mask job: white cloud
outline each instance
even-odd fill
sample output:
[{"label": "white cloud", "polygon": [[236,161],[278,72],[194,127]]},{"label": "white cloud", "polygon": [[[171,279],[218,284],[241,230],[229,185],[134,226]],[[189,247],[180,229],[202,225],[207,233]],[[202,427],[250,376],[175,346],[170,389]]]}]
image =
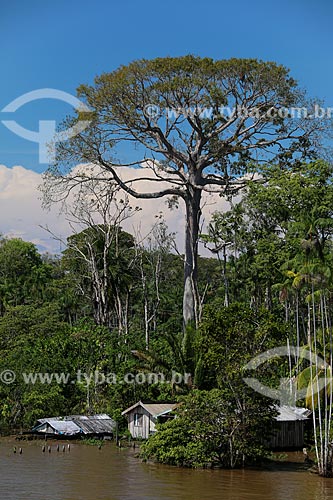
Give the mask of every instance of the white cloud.
[{"label": "white cloud", "polygon": [[[60,236],[64,239],[72,233],[64,215],[59,214],[59,209],[55,206],[49,211],[43,210],[41,206],[41,193],[37,190],[42,181],[41,174],[36,173],[21,166],[10,168],[0,164],[0,233],[6,236],[18,237],[36,244],[41,251],[47,251],[58,254],[61,249],[59,242],[53,240],[50,236],[41,226],[48,226],[53,233]],[[180,251],[183,250],[185,216],[182,201],[180,201],[179,208],[170,210],[164,198],[145,200],[131,200],[133,206],[139,206],[142,210],[138,212],[128,221],[124,225],[124,229],[135,234],[139,228],[142,235],[146,235],[156,221],[156,217],[162,212],[170,232],[176,233],[177,244]],[[203,200],[203,222],[208,222],[213,211],[226,209],[227,203],[216,194],[205,194]],[[145,177],[153,177],[152,171],[148,169],[132,169],[122,167],[122,175],[124,179],[137,178],[144,173]],[[148,192],[150,188],[156,188],[156,183],[149,181],[140,181],[134,185],[142,192]]]},{"label": "white cloud", "polygon": [[47,223],[61,234],[68,234],[67,222],[62,218],[58,216],[56,210],[49,213],[42,210],[41,205],[40,194],[37,188],[41,181],[41,176],[37,173],[19,166],[8,168],[0,164],[0,231],[2,235],[13,237],[19,237],[25,240],[34,242],[43,251],[47,251],[54,252],[59,250],[59,246],[52,241],[45,231],[38,226]]}]

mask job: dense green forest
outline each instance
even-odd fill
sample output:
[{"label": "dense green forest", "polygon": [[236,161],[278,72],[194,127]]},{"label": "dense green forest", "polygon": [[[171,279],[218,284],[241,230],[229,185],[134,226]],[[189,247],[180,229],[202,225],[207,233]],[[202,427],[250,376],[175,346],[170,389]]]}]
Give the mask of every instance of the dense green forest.
[{"label": "dense green forest", "polygon": [[[205,439],[193,441],[193,430],[187,421],[188,413],[169,424],[151,440],[145,453],[168,463],[197,465],[219,461],[226,466],[235,466],[247,458],[262,456],[263,450],[256,436],[266,433],[273,416],[272,401],[256,393],[243,383],[244,365],[256,355],[273,347],[287,344],[311,347],[324,358],[331,356],[332,266],[333,203],[332,166],[318,160],[292,169],[272,166],[264,169],[256,182],[250,181],[225,213],[216,213],[201,240],[211,252],[211,258],[199,258],[199,291],[202,305],[198,330],[189,324],[184,337],[181,308],[183,256],[172,252],[172,238],[163,221],[157,221],[148,241],[141,245],[119,226],[91,225],[68,238],[67,246],[60,256],[41,255],[32,243],[3,237],[0,244],[0,312],[1,370],[13,370],[16,374],[15,382],[0,384],[1,427],[30,427],[38,417],[86,412],[107,412],[122,423],[121,411],[140,399],[167,400],[183,397],[199,435],[207,434]],[[300,383],[309,383],[309,376],[301,378],[307,363],[300,359],[279,358],[258,369],[256,375],[273,387],[278,387],[280,377],[300,377]],[[124,383],[124,375],[144,372],[163,373],[168,381],[175,374],[192,374],[185,382],[165,383]],[[38,380],[28,384],[22,373],[70,373],[69,382]],[[79,373],[114,375],[112,381],[77,379]],[[175,452],[171,445],[173,439],[182,439],[182,447]],[[221,433],[221,411],[223,415],[225,432]],[[330,397],[327,391],[317,399]],[[306,404],[311,407],[311,393]],[[225,442],[218,440],[223,434]]]},{"label": "dense green forest", "polygon": [[[32,243],[2,238],[0,246],[0,327],[2,383],[0,398],[1,424],[9,426],[30,426],[38,416],[103,411],[110,413],[122,426],[121,411],[140,399],[181,400],[177,418],[160,429],[143,448],[143,456],[171,464],[195,466],[213,464],[234,467],[262,458],[276,411],[272,400],[245,384],[246,366],[260,354],[282,346],[287,356],[268,355],[265,363],[256,365],[257,383],[275,388],[277,402],[306,405],[313,410],[313,440],[320,475],[331,475],[333,455],[331,426],[333,395],[331,372],[333,358],[332,337],[332,164],[323,160],[332,124],[327,117],[316,118],[314,105],[283,65],[251,59],[216,60],[189,55],[137,61],[95,78],[94,85],[80,85],[77,95],[86,106],[64,121],[59,131],[76,130],[74,135],[59,134],[54,163],[46,171],[41,189],[46,208],[59,201],[73,231],[61,256],[40,255]],[[165,198],[170,209],[181,204],[185,212],[184,255],[178,254],[171,231],[160,217],[146,237],[123,231],[124,223],[140,210],[134,200]],[[220,194],[229,203],[227,212],[215,213],[206,230],[202,228],[202,210],[208,193]],[[70,374],[69,380],[46,379],[25,380],[28,372]],[[199,242],[206,246],[209,258],[199,256]],[[145,379],[142,374],[159,374],[160,379]]]}]

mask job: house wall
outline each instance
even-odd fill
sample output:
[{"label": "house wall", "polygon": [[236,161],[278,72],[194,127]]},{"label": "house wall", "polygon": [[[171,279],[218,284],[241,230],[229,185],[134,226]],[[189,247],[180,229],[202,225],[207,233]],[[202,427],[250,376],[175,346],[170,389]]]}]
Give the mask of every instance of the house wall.
[{"label": "house wall", "polygon": [[[148,439],[150,433],[155,432],[155,423],[153,418],[145,409],[140,406],[138,406],[129,413],[127,414],[128,422],[128,428],[133,438],[139,438]],[[136,425],[135,424],[134,414],[138,414],[142,415],[142,421],[140,426]]]},{"label": "house wall", "polygon": [[304,445],[304,421],[290,421],[288,422],[278,422],[277,428],[276,428],[274,436],[270,439],[270,448],[278,448],[282,449],[295,448],[302,448]]}]

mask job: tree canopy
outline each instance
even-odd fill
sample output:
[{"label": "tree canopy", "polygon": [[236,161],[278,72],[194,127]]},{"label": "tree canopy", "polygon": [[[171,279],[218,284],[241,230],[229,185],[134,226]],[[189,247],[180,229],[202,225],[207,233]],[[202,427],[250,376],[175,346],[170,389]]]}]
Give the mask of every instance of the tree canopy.
[{"label": "tree canopy", "polygon": [[[81,112],[71,123],[88,118],[91,125],[68,142],[59,143],[58,162],[48,172],[45,189],[48,201],[63,195],[75,185],[79,185],[94,177],[94,170],[85,169],[66,176],[62,167],[80,163],[90,163],[98,166],[102,173],[133,198],[156,198],[165,197],[184,200],[186,215],[183,310],[184,323],[194,322],[197,326],[200,314],[197,280],[197,261],[202,199],[202,191],[217,191],[229,195],[243,185],[242,176],[256,169],[257,164],[276,158],[281,162],[298,161],[315,155],[327,121],[293,116],[289,109],[307,106],[304,93],[282,65],[250,59],[216,60],[190,56],[135,61],[114,71],[97,77],[93,86],[81,85],[77,94],[93,111],[89,114]],[[151,169],[153,174],[124,179],[121,169],[125,166]],[[138,184],[140,180],[146,184],[144,189]],[[126,154],[129,160],[121,160]]]}]

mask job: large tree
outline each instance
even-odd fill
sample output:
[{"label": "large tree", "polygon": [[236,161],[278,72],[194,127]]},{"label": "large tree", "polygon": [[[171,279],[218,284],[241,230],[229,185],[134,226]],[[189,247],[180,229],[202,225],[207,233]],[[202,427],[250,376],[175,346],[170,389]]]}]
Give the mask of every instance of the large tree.
[{"label": "large tree", "polygon": [[[185,324],[198,321],[199,303],[197,284],[197,261],[203,191],[218,191],[225,194],[233,193],[242,183],[242,177],[258,162],[277,156],[280,161],[290,161],[314,153],[326,121],[306,118],[294,119],[285,108],[305,107],[305,98],[286,68],[271,62],[264,62],[253,59],[215,60],[190,56],[135,61],[110,73],[105,73],[95,79],[95,85],[81,85],[77,95],[92,109],[92,113],[78,112],[77,118],[65,120],[65,127],[78,120],[90,120],[90,125],[71,140],[58,144],[58,162],[47,174],[45,189],[49,200],[62,195],[76,184],[80,184],[95,175],[96,169],[86,168],[69,173],[68,167],[78,163],[99,165],[99,171],[116,183],[127,193],[135,198],[150,199],[165,197],[184,202],[186,215],[183,314]],[[136,169],[131,179],[124,179],[122,167],[145,167],[140,177]],[[140,184],[140,180],[145,182],[144,190]],[[147,175],[147,169],[154,173]]]}]

